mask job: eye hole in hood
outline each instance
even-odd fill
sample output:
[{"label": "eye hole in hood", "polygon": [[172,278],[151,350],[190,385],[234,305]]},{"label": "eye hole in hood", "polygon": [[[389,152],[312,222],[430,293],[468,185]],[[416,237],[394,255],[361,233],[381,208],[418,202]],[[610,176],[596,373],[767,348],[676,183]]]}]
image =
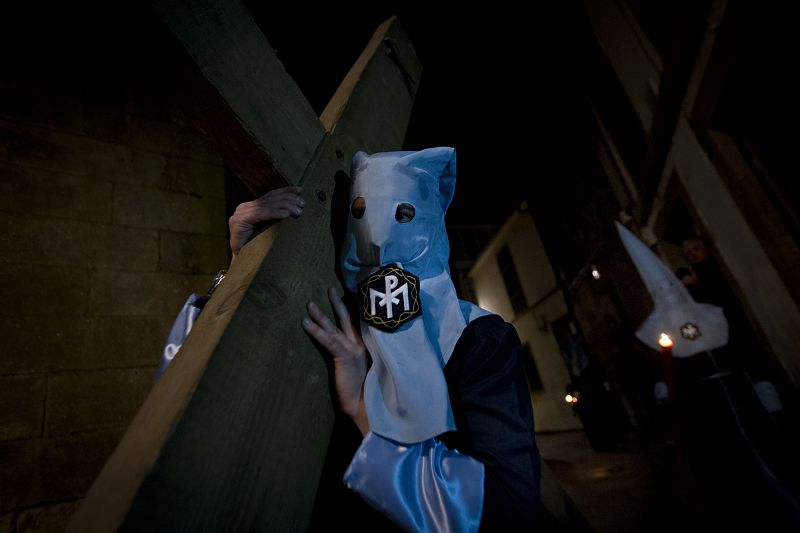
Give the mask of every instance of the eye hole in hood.
[{"label": "eye hole in hood", "polygon": [[408,203],[400,203],[396,209],[395,216],[395,220],[399,223],[407,223],[414,219],[415,214],[415,210],[414,206]]},{"label": "eye hole in hood", "polygon": [[352,216],[357,219],[361,219],[365,212],[366,207],[366,203],[364,197],[359,196],[354,199],[352,203],[350,208]]}]

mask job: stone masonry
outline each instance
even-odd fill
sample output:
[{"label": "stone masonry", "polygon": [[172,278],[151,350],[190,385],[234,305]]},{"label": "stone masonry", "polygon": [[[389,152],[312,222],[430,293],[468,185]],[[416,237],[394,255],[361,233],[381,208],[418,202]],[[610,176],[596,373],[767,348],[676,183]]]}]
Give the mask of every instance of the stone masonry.
[{"label": "stone masonry", "polygon": [[[62,530],[154,383],[154,372],[168,328],[189,292],[205,292],[213,275],[228,264],[223,161],[179,111],[168,77],[169,66],[140,60],[134,51],[112,69],[101,57],[74,54],[58,56],[42,66],[35,51],[0,68],[0,533]],[[54,66],[64,56],[75,61],[67,68]]]}]

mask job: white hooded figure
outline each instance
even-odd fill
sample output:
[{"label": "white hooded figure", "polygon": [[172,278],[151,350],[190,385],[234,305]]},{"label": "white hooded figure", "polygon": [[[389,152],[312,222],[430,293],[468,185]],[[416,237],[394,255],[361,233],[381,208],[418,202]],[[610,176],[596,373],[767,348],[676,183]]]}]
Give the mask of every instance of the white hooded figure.
[{"label": "white hooded figure", "polygon": [[[353,159],[348,225],[340,256],[345,285],[357,297],[360,333],[372,362],[361,388],[368,429],[343,478],[347,486],[407,531],[478,531],[484,519],[484,481],[491,485],[490,521],[515,521],[520,514],[529,517],[538,500],[538,457],[534,437],[529,394],[519,362],[519,340],[512,328],[500,318],[458,298],[448,268],[449,246],[444,219],[455,189],[456,161],[454,148],[440,147],[413,152],[357,153]],[[459,435],[469,444],[463,446],[487,463],[446,444],[447,435]],[[464,425],[457,429],[449,392],[455,393]],[[505,484],[520,481],[525,490],[510,493]],[[520,505],[515,495],[527,500]]]},{"label": "white hooded figure", "polygon": [[620,223],[616,222],[616,226],[622,241],[654,302],[654,309],[637,330],[636,335],[641,341],[656,350],[660,350],[659,339],[662,333],[667,334],[673,342],[672,356],[683,358],[723,346],[728,343],[728,324],[722,308],[709,304],[695,302],[687,289],[668,267],[641,241]]},{"label": "white hooded figure", "polygon": [[446,146],[414,152],[357,153],[353,160],[348,226],[341,252],[343,274],[347,287],[358,295],[361,303],[361,334],[373,361],[364,386],[365,404],[371,430],[375,433],[402,443],[416,443],[455,429],[445,380],[442,371],[467,323],[488,312],[457,298],[448,267],[449,245],[444,218],[455,189],[455,150]]}]

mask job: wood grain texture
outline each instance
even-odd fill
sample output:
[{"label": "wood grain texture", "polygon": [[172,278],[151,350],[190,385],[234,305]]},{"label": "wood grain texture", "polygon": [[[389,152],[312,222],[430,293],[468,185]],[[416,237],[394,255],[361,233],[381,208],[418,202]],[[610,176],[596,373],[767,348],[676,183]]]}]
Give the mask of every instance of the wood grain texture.
[{"label": "wood grain texture", "polygon": [[141,483],[156,461],[161,450],[191,398],[215,347],[244,295],[275,237],[276,229],[259,234],[238,256],[235,264],[231,265],[228,276],[218,288],[177,356],[140,408],[122,440],[109,459],[87,494],[85,501],[71,521],[68,531],[112,531],[117,530]]},{"label": "wood grain texture", "polygon": [[324,131],[315,113],[280,61],[241,1],[197,0],[152,0],[151,5],[195,63],[182,73],[188,111],[194,122],[210,135],[216,147],[228,163],[255,194],[262,194],[270,189],[299,182],[322,138]]},{"label": "wood grain texture", "polygon": [[730,191],[700,144],[686,119],[680,119],[668,165],[673,165],[687,193],[685,197],[691,200],[687,205],[695,214],[697,220],[714,242],[718,254],[749,308],[750,315],[762,332],[771,349],[793,383],[800,384],[800,361],[797,357],[797,348],[800,344],[800,310],[782,281],[779,274]]},{"label": "wood grain texture", "polygon": [[374,151],[400,149],[409,118],[415,90],[409,90],[409,75],[418,81],[421,70],[411,45],[394,19],[383,28],[381,43],[362,67],[358,81],[339,93],[346,103],[317,149],[300,182],[307,205],[301,218],[285,220],[244,247],[232,265],[230,274],[211,299],[177,358],[158,383],[72,521],[68,531],[301,531],[307,528],[333,422],[333,412],[325,360],[299,326],[309,299],[325,305],[327,287],[340,286],[333,270],[337,261],[331,230],[332,215],[340,206],[332,205],[336,176],[348,171],[355,150]]}]

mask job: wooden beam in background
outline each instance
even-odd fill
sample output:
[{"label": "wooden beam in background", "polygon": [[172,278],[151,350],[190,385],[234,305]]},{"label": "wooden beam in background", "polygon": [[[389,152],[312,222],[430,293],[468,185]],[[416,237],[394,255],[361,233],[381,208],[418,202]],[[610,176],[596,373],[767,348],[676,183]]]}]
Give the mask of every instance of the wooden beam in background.
[{"label": "wooden beam in background", "polygon": [[325,132],[316,114],[286,70],[242,2],[210,0],[152,0],[152,7],[173,34],[192,61],[186,61],[185,72],[180,76],[185,96],[185,108],[193,122],[209,135],[224,159],[256,195],[281,186],[298,184]]},{"label": "wooden beam in background", "polygon": [[[348,171],[355,150],[377,151],[400,149],[422,71],[410,42],[394,18],[379,28],[372,42],[380,43],[359,71],[358,80],[339,95],[334,122],[316,145],[307,151],[322,128],[304,128],[310,139],[299,135],[291,114],[283,122],[288,134],[272,123],[263,142],[272,147],[300,143],[304,148],[291,151],[293,158],[273,161],[275,168],[288,175],[307,152],[314,154],[298,175],[308,205],[299,220],[288,219],[245,246],[231,266],[229,276],[210,300],[176,359],[157,383],[71,521],[68,532],[103,531],[304,531],[307,527],[332,427],[333,413],[324,360],[300,326],[307,300],[326,302],[326,287],[339,286],[333,270],[337,260],[330,228],[335,174]],[[251,95],[279,107],[286,96],[288,110],[295,104],[285,78],[282,83],[272,82]],[[252,57],[272,53],[265,40],[249,40],[245,52],[229,46],[227,52]],[[200,23],[209,15],[190,11],[181,24]],[[197,57],[212,57],[215,64],[225,61],[209,51]],[[219,8],[232,18],[227,2],[219,0]],[[297,120],[305,121],[308,115],[299,110]],[[199,2],[203,10],[213,1]]]}]

